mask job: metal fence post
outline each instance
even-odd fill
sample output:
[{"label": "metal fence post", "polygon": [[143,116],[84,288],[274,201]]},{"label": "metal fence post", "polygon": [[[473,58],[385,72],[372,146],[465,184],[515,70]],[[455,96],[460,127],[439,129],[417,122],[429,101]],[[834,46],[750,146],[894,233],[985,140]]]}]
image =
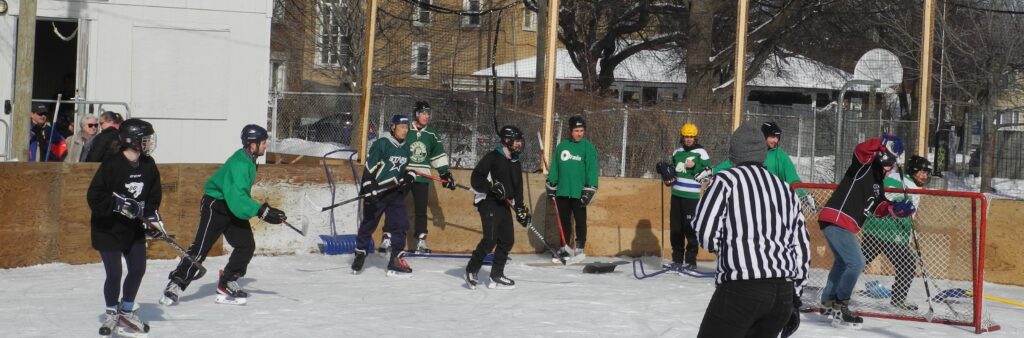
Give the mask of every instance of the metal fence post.
[{"label": "metal fence post", "polygon": [[274,92],[271,97],[272,99],[271,106],[271,125],[272,123],[271,129],[273,132],[275,142],[271,143],[271,151],[278,152],[278,144],[277,144],[280,140],[280,134],[281,132],[279,128],[278,117],[278,105],[279,93]]},{"label": "metal fence post", "polygon": [[625,177],[626,165],[626,157],[628,142],[628,122],[629,112],[628,107],[624,109],[623,119],[622,136],[622,145],[620,153],[620,173],[619,177]]}]

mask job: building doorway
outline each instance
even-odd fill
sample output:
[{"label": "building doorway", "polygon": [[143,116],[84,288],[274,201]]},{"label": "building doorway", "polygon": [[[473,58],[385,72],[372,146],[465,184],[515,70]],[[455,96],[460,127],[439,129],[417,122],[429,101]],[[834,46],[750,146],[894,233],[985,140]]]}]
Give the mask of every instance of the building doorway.
[{"label": "building doorway", "polygon": [[[36,39],[34,53],[33,100],[55,100],[60,93],[63,101],[76,96],[78,55],[78,35],[79,23],[75,20],[55,20],[39,19],[36,23]],[[63,134],[68,134],[69,126],[74,124],[74,104],[62,104],[58,120],[54,122]],[[56,107],[53,103],[48,103],[50,111],[54,112]]]}]

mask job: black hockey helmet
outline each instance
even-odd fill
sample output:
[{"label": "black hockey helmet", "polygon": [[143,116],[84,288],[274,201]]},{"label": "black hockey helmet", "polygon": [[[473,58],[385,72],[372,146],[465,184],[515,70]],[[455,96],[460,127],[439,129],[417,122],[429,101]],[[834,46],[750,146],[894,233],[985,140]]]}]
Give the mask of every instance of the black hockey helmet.
[{"label": "black hockey helmet", "polygon": [[522,150],[514,150],[513,145],[514,141],[519,140],[523,140],[523,133],[518,127],[510,125],[506,125],[499,129],[498,135],[500,139],[502,145],[506,146],[513,154],[517,154]]},{"label": "black hockey helmet", "polygon": [[586,123],[584,119],[581,115],[576,115],[569,118],[568,129],[571,132],[573,129],[578,128],[586,128]]},{"label": "black hockey helmet", "polygon": [[913,175],[920,171],[925,171],[929,173],[929,174],[933,172],[930,161],[923,157],[916,155],[912,155],[907,162],[908,174]]},{"label": "black hockey helmet", "polygon": [[242,144],[244,148],[248,148],[250,144],[258,144],[264,140],[266,140],[270,137],[268,131],[264,128],[258,125],[253,124],[249,124],[242,128],[241,138]]},{"label": "black hockey helmet", "polygon": [[156,148],[156,140],[154,128],[151,123],[135,118],[131,118],[122,123],[118,131],[118,138],[122,149],[129,148],[134,149],[146,155],[151,154]]},{"label": "black hockey helmet", "polygon": [[765,138],[773,136],[777,137],[781,139],[782,131],[780,127],[773,121],[764,122],[761,126],[761,130]]},{"label": "black hockey helmet", "polygon": [[419,113],[424,112],[431,113],[431,107],[429,103],[425,101],[417,101],[414,108],[413,113],[414,116],[418,115]]}]

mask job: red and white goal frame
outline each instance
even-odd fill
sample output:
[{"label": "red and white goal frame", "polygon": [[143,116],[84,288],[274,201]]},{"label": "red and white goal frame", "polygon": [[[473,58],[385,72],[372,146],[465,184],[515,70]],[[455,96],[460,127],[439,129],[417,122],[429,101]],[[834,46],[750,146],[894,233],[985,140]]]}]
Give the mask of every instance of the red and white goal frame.
[{"label": "red and white goal frame", "polygon": [[[850,308],[862,316],[947,324],[973,327],[976,334],[1001,329],[984,310],[983,298],[985,229],[987,212],[987,198],[981,193],[938,190],[885,188],[888,198],[907,196],[916,200],[917,211],[910,224],[890,218],[882,218],[865,221],[865,228],[872,222],[870,231],[862,229],[858,235],[866,256],[873,252],[879,253],[866,267],[858,281],[851,299]],[[804,190],[814,198],[818,211],[812,212],[805,205],[804,214],[811,243],[811,269],[802,298],[806,311],[817,311],[821,305],[820,295],[825,286],[834,258],[825,240],[818,221],[818,213],[836,188],[836,184],[796,183],[791,188]],[[912,278],[907,292],[906,303],[916,305],[917,311],[893,306],[891,301],[899,269]]]}]

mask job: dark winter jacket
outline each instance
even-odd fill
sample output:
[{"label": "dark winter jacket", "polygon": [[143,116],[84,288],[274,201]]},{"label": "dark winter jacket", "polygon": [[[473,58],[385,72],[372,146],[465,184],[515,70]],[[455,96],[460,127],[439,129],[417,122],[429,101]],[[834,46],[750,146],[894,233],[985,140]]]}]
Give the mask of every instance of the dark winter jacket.
[{"label": "dark winter jacket", "polygon": [[140,156],[138,167],[133,167],[131,163],[122,153],[117,152],[101,163],[87,191],[87,201],[92,212],[91,221],[91,236],[93,249],[101,251],[124,250],[130,248],[134,242],[145,240],[141,220],[128,218],[117,212],[113,211],[115,203],[114,192],[123,196],[144,203],[143,216],[156,216],[161,203],[162,197],[160,174],[153,158],[145,155]]},{"label": "dark winter jacket", "polygon": [[858,233],[866,217],[871,214],[880,217],[889,215],[889,202],[884,195],[882,186],[885,175],[885,170],[876,155],[882,148],[881,143],[881,138],[875,138],[856,145],[852,162],[845,175],[820,213],[819,220],[822,229],[831,225],[835,225],[853,233]]},{"label": "dark winter jacket", "polygon": [[103,162],[108,157],[118,152],[118,129],[113,127],[108,127],[95,136],[90,149],[83,162]]},{"label": "dark winter jacket", "polygon": [[471,186],[476,195],[474,199],[474,204],[484,199],[501,200],[491,192],[492,181],[501,182],[505,189],[507,195],[515,206],[525,206],[523,199],[523,187],[521,163],[517,155],[513,155],[511,159],[506,157],[503,147],[499,146],[493,151],[486,154],[475,167],[471,175]]}]

